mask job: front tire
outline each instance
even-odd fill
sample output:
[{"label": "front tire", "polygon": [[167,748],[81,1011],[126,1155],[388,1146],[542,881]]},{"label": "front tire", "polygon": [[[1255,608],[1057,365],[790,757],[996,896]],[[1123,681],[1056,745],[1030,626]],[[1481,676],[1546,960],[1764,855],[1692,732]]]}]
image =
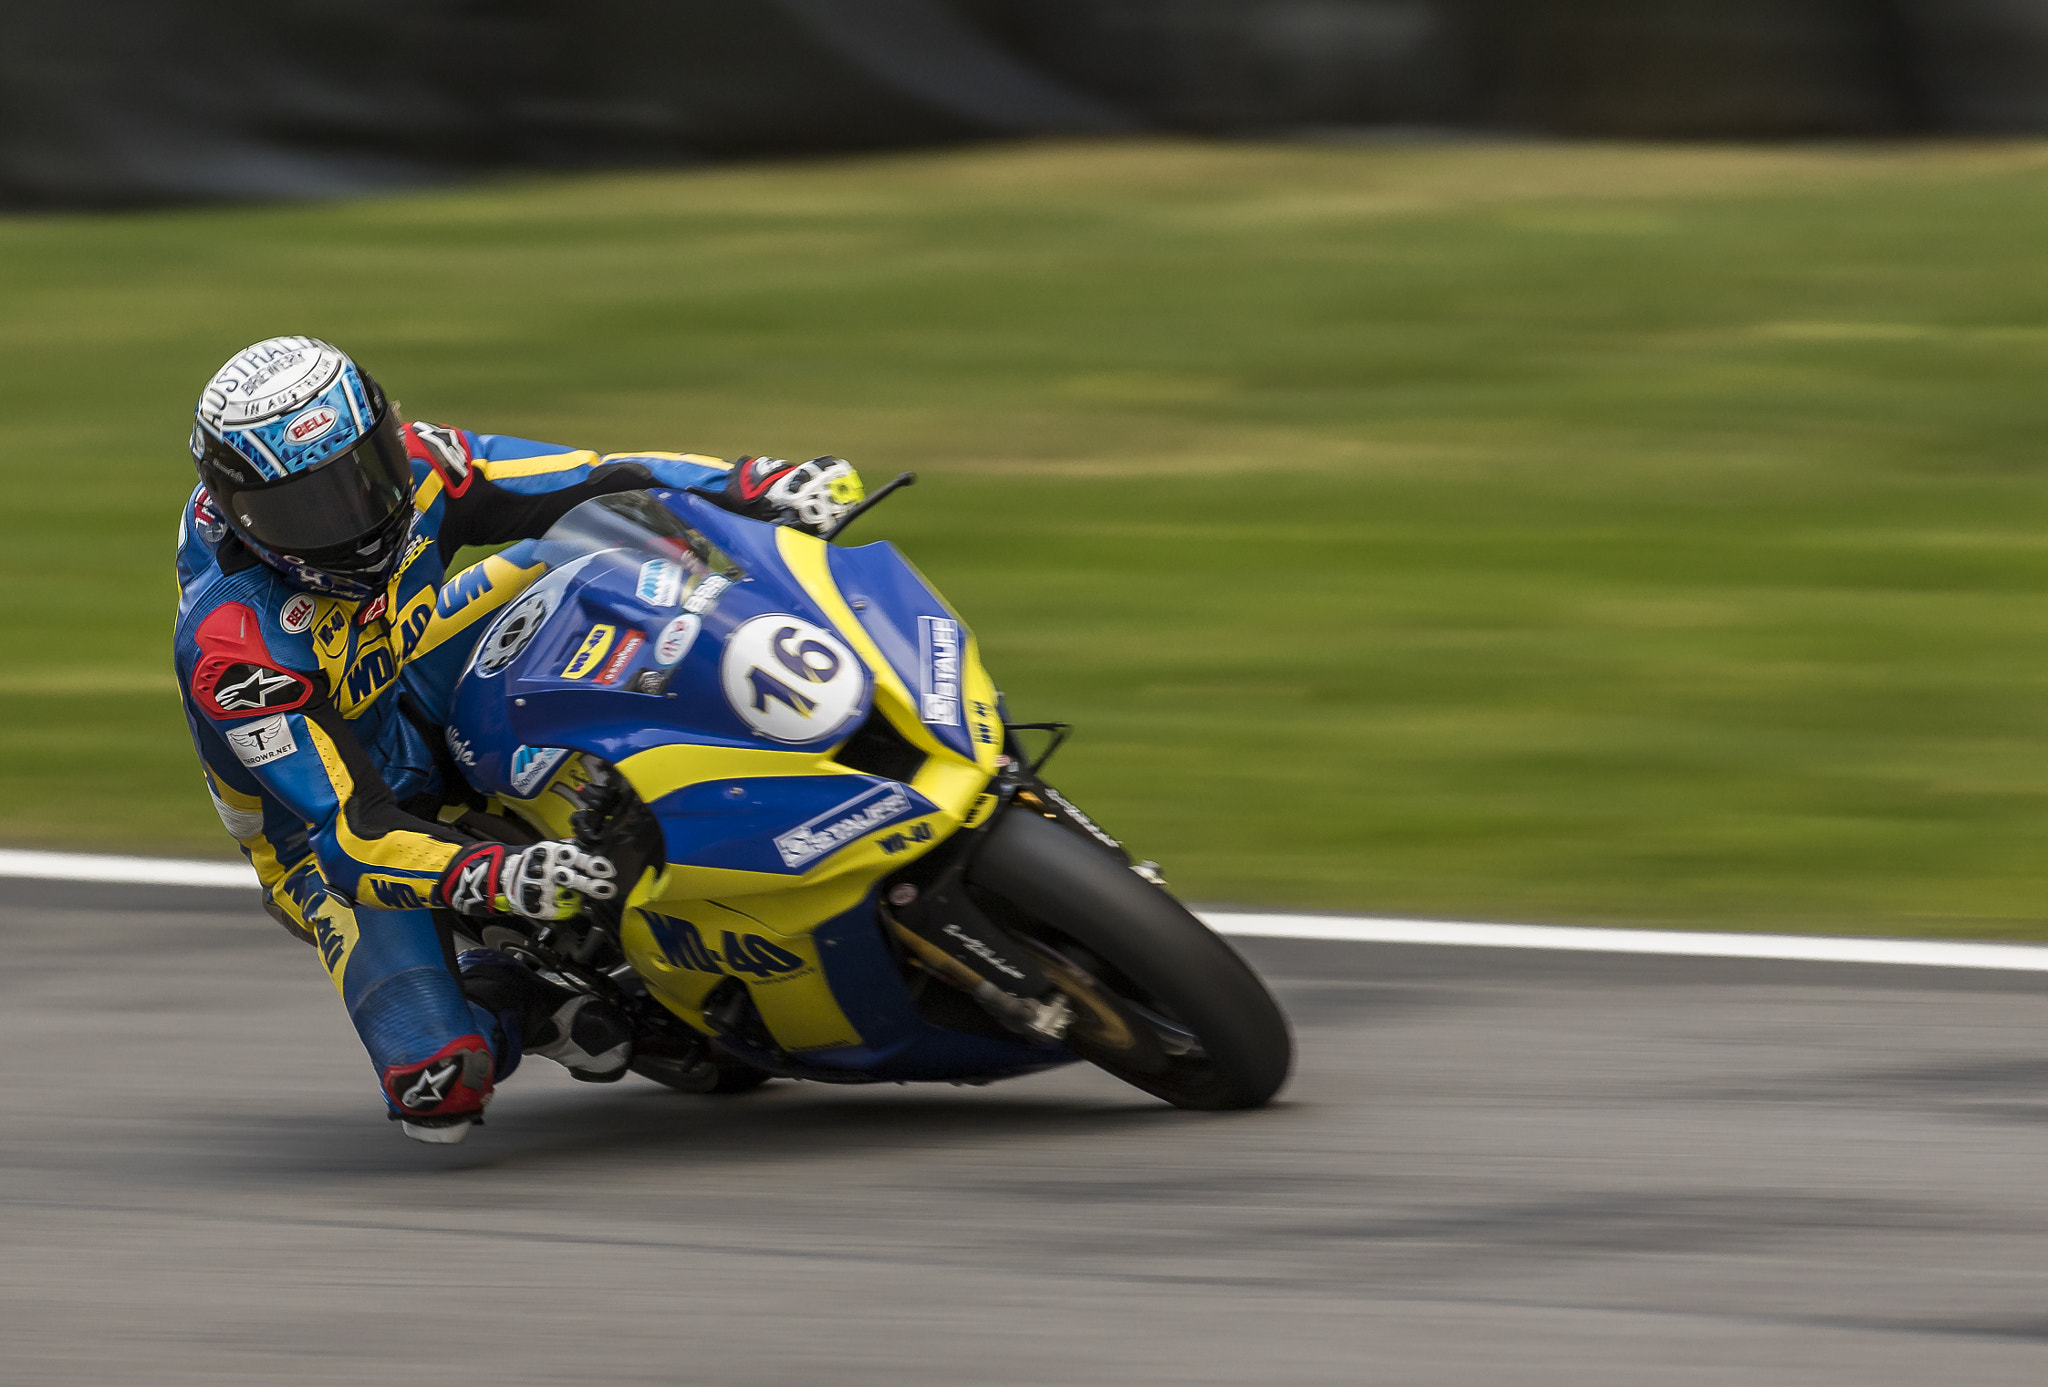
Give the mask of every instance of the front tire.
[{"label": "front tire", "polygon": [[1090,976],[1119,1005],[1126,1022],[1145,1031],[1136,1045],[1103,1045],[1080,1033],[1070,1037],[1069,1048],[1116,1076],[1183,1109],[1246,1109],[1266,1104],[1285,1082],[1291,1066],[1292,1044],[1284,1015],[1266,987],[1239,955],[1168,893],[1146,881],[1106,850],[1028,809],[1011,807],[991,827],[967,872],[970,889],[1006,928]]}]

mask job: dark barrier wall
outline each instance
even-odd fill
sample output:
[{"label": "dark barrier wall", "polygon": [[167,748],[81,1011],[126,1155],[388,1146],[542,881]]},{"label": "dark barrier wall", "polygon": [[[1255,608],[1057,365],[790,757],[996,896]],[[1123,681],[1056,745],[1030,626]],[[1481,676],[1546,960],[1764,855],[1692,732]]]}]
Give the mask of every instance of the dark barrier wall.
[{"label": "dark barrier wall", "polygon": [[1627,136],[1738,137],[2048,130],[2048,0],[720,0],[280,0],[255,8],[212,0],[96,0],[91,5],[9,5],[0,58],[0,203],[16,206],[117,205],[175,200],[323,195],[511,168],[610,165],[870,148],[1026,134],[1110,133],[1145,128],[1248,134],[1330,127],[1410,126]]}]

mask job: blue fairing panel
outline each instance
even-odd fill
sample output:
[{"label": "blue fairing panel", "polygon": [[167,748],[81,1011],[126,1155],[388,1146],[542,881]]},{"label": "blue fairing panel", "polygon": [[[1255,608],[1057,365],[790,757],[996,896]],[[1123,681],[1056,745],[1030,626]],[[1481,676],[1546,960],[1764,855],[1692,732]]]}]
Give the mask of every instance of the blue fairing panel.
[{"label": "blue fairing panel", "polygon": [[820,1068],[867,1072],[882,1080],[937,1081],[958,1078],[988,1078],[1070,1063],[1075,1057],[1063,1047],[961,1033],[935,1026],[920,1016],[884,939],[871,899],[818,927],[815,933],[822,965],[836,1001],[863,1038],[864,1045],[804,1053],[804,1063]]},{"label": "blue fairing panel", "polygon": [[690,786],[659,799],[650,806],[661,823],[671,862],[694,866],[797,875],[812,868],[845,843],[898,822],[937,812],[935,805],[910,787],[868,776],[828,775],[719,780]]},{"label": "blue fairing panel", "polygon": [[960,672],[969,633],[965,625],[890,543],[876,543],[854,548],[831,548],[828,552],[832,576],[867,631],[919,702],[922,719],[941,742],[970,760],[975,756],[961,699]]}]

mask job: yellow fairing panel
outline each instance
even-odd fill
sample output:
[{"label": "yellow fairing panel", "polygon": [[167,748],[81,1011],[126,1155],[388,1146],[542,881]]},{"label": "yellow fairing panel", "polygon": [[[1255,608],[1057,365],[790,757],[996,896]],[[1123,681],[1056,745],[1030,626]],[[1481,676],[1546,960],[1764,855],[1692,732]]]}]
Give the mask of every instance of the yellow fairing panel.
[{"label": "yellow fairing panel", "polygon": [[[986,791],[1002,741],[995,691],[971,638],[963,654],[962,690],[975,757],[964,757],[936,738],[920,717],[914,696],[862,626],[832,579],[824,542],[786,527],[776,535],[780,556],[845,642],[864,660],[874,681],[874,707],[927,759],[910,784],[936,807],[932,814],[881,828],[828,855],[800,876],[672,864],[645,877],[629,895],[621,941],[636,970],[662,1002],[694,1027],[713,1033],[702,1011],[704,999],[727,975],[741,979],[778,1043],[791,1052],[858,1044],[862,1040],[831,994],[813,930],[862,902],[877,879],[989,813],[995,801]],[[618,767],[646,803],[704,782],[783,776],[859,775],[822,752],[676,744],[625,757]],[[524,806],[556,832],[566,832],[572,806],[562,796],[545,793]],[[895,836],[897,852],[882,846]]]}]

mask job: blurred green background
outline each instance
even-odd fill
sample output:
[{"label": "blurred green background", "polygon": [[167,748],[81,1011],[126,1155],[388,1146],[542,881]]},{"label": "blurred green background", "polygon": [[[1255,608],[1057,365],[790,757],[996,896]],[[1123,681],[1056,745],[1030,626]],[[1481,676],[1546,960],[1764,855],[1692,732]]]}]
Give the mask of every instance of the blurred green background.
[{"label": "blurred green background", "polygon": [[524,183],[333,205],[0,219],[0,463],[7,471],[0,843],[215,855],[232,851],[201,789],[170,675],[173,528],[191,479],[184,444],[197,387],[234,348],[280,331],[335,339],[388,384],[410,417],[597,447],[849,454],[875,479],[912,467],[923,481],[862,526],[899,542],[970,620],[1017,716],[1077,722],[1054,779],[1194,898],[1473,918],[2048,937],[2048,146],[1742,150],[1580,146],[1325,147],[1118,142]]}]

